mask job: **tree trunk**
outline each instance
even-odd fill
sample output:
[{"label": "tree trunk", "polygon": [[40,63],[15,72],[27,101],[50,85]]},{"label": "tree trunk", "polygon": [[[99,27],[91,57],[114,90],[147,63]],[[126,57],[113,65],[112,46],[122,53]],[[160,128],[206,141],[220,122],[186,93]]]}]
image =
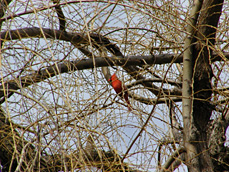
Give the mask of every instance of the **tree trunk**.
[{"label": "tree trunk", "polygon": [[187,160],[191,160],[187,164],[190,172],[203,171],[209,172],[214,170],[213,165],[208,148],[207,131],[208,126],[212,112],[213,108],[210,103],[212,92],[211,77],[212,79],[213,74],[210,63],[210,59],[212,55],[212,46],[214,45],[215,41],[216,28],[220,17],[223,3],[223,0],[205,0],[203,3],[200,14],[198,19],[198,23],[196,32],[195,37],[196,39],[194,48],[193,69],[193,92],[194,96],[192,116],[190,131],[191,130],[188,140],[188,144],[194,150],[195,154],[193,154],[191,150],[187,152]]}]

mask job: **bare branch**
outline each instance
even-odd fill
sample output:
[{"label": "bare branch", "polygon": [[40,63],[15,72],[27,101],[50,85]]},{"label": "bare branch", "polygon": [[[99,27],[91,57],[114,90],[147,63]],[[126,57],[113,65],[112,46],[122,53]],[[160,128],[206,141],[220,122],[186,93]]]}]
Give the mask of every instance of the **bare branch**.
[{"label": "bare branch", "polygon": [[199,171],[199,163],[196,157],[197,152],[197,148],[192,144],[190,144],[190,140],[192,129],[191,131],[191,126],[193,122],[192,114],[193,98],[193,92],[192,88],[193,80],[192,81],[193,73],[193,49],[192,45],[194,41],[194,39],[193,39],[197,21],[202,4],[203,1],[197,0],[195,0],[192,9],[190,13],[190,16],[187,21],[188,26],[187,27],[187,31],[189,34],[185,39],[183,63],[183,77],[182,94],[183,98],[182,99],[183,118],[184,130],[184,145],[187,151],[187,156],[186,161],[191,161],[191,164],[196,164],[196,165],[192,167],[197,171]]},{"label": "bare branch", "polygon": [[[40,37],[45,38],[57,39],[66,41],[71,42],[75,45],[86,44],[88,44],[88,40],[87,37],[83,36],[85,35],[81,33],[76,33],[64,32],[60,30],[56,30],[44,28],[33,27],[31,28],[23,28],[9,31],[3,32],[1,33],[1,37],[2,41],[14,40],[19,39],[35,37],[40,38]],[[44,36],[43,34],[44,32]]]},{"label": "bare branch", "polygon": [[[2,0],[0,3],[0,18],[1,18],[5,15],[5,11],[6,11],[8,5],[10,4],[12,0]],[[1,25],[3,21],[0,20]]]},{"label": "bare branch", "polygon": [[[143,81],[143,83],[146,82],[161,82],[164,80],[157,78],[153,79],[140,80],[136,81],[128,85],[125,86],[128,88],[130,88],[137,85],[141,84]],[[179,87],[183,86],[182,85],[182,83],[176,82],[169,79],[166,79],[165,82],[166,83]]]},{"label": "bare branch", "polygon": [[166,171],[175,171],[181,164],[185,162],[185,153],[180,154],[175,160],[174,160],[170,166]]},{"label": "bare branch", "polygon": [[175,160],[177,160],[179,155],[186,152],[185,148],[183,147],[178,148],[174,153],[173,151],[173,153],[168,159],[164,165],[162,167],[161,172],[163,172],[167,171],[167,170],[172,164]]},{"label": "bare branch", "polygon": [[55,9],[57,13],[59,21],[59,30],[64,31],[65,31],[66,27],[66,22],[64,14],[60,5],[59,6],[60,0],[53,0],[53,3],[58,5],[55,6]]},{"label": "bare branch", "polygon": [[171,97],[171,96],[167,98],[161,98],[157,99],[147,98],[134,94],[129,93],[129,96],[135,100],[148,105],[163,104],[169,101],[177,102],[181,102],[182,100],[182,98],[180,97]]}]

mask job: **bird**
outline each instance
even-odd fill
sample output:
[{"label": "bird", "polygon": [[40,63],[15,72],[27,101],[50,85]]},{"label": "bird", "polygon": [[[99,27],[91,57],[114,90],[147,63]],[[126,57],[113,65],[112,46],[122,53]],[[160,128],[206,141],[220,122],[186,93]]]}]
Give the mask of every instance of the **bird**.
[{"label": "bird", "polygon": [[125,85],[122,84],[122,80],[121,82],[117,77],[115,73],[110,77],[111,78],[107,81],[111,82],[111,84],[115,91],[123,100],[123,97],[128,105],[128,110],[131,111],[132,111],[132,108],[129,101],[128,96],[127,87],[126,89]]}]

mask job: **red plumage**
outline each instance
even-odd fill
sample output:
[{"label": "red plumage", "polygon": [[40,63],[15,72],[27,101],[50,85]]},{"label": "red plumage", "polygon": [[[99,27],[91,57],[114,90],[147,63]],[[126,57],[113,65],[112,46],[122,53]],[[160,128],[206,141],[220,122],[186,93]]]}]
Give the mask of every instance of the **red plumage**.
[{"label": "red plumage", "polygon": [[130,103],[128,99],[128,93],[126,88],[125,85],[123,85],[121,81],[117,78],[116,74],[114,73],[109,80],[110,82],[111,80],[111,84],[114,89],[118,95],[122,98],[124,98],[126,102],[128,105],[128,110],[131,111],[132,109]]}]

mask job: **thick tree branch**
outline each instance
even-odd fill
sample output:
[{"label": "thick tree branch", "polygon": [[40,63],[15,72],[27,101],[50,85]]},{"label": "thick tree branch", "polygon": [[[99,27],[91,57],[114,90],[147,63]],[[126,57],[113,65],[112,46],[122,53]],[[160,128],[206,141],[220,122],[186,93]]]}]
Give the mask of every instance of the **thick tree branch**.
[{"label": "thick tree branch", "polygon": [[171,172],[176,170],[181,164],[185,162],[185,155],[186,153],[185,152],[181,154],[175,159],[167,170],[167,171],[171,171]]},{"label": "thick tree branch", "polygon": [[[95,67],[112,66],[116,65],[125,66],[133,65],[134,64],[143,65],[147,63],[149,64],[157,62],[162,62],[161,58],[160,57],[156,58],[153,56],[137,57],[139,56],[131,56],[133,57],[121,58],[114,57],[112,58],[96,58],[95,60],[91,59],[87,59],[72,61],[68,61],[57,64],[52,65],[43,69],[41,69],[35,72],[25,76],[20,77],[20,79],[15,79],[10,81],[4,82],[6,84],[0,86],[0,97],[4,97],[4,93],[3,88],[7,89],[5,90],[12,89],[16,90],[22,88],[23,88],[42,81],[51,77],[56,76],[63,73],[67,73],[67,72],[80,70],[93,68]],[[169,58],[165,59],[168,60]]]},{"label": "thick tree branch", "polygon": [[[132,87],[140,84],[144,82],[159,82],[159,83],[163,82],[163,79],[156,78],[154,79],[149,79],[143,80],[139,80],[128,85],[126,85],[127,88],[131,88]],[[168,84],[179,87],[183,86],[182,85],[182,83],[173,81],[174,80],[166,79],[165,78],[165,83]]]},{"label": "thick tree branch", "polygon": [[66,27],[66,22],[64,14],[60,5],[59,6],[60,0],[53,0],[53,3],[58,5],[55,6],[55,9],[58,16],[59,22],[59,30],[65,31]]},{"label": "thick tree branch", "polygon": [[229,105],[227,105],[226,104],[225,109],[221,116],[212,121],[213,122],[209,125],[208,134],[209,132],[208,139],[209,139],[208,144],[210,154],[213,161],[214,167],[214,171],[228,171],[229,169],[229,164],[223,162],[229,162],[229,147],[224,145],[226,140],[226,136],[225,136],[227,128],[229,124]]},{"label": "thick tree branch", "polygon": [[[169,169],[173,162],[178,159],[179,155],[181,155],[181,154],[186,152],[185,148],[183,147],[178,148],[174,153],[173,151],[173,153],[168,159],[164,165],[162,167],[160,172],[166,172],[167,170],[168,169]],[[180,161],[182,161],[181,159]]]},{"label": "thick tree branch", "polygon": [[1,33],[1,37],[2,41],[16,40],[19,39],[35,37],[36,38],[41,38],[39,37],[46,38],[62,40],[66,41],[71,42],[75,45],[79,46],[81,44],[86,44],[86,46],[89,42],[87,38],[84,34],[80,33],[76,33],[64,32],[60,30],[56,30],[44,28],[33,27],[31,28],[24,28],[13,30],[8,31],[4,32]]},{"label": "thick tree branch", "polygon": [[[81,44],[88,45],[92,44],[93,46],[99,50],[102,50],[104,46],[108,51],[116,56],[124,57],[119,48],[116,44],[110,42],[109,39],[99,34],[95,33],[90,33],[90,38],[88,38],[88,36],[81,33],[69,33],[58,30],[54,30],[42,28],[38,28],[35,27],[31,28],[27,28],[9,31],[1,33],[2,42],[3,41],[12,40],[25,38],[32,37],[42,37],[46,38],[57,39],[71,42],[72,44],[78,48],[81,47]],[[146,79],[145,77],[138,72],[138,68],[135,66],[129,66],[127,67],[123,67],[129,74],[137,80],[144,79],[142,80]],[[148,90],[152,92],[153,94],[158,95],[159,91],[159,88],[155,85],[150,82],[146,82],[142,84],[149,89]],[[165,95],[166,94],[170,94],[168,91],[164,90]],[[177,58],[175,57],[174,61]]]},{"label": "thick tree branch", "polygon": [[[81,44],[88,45],[89,41],[86,35],[82,33],[62,32],[64,31],[51,29],[33,27],[31,28],[25,28],[1,32],[1,40],[4,41],[14,40],[26,38],[32,38],[30,37],[38,38],[42,37],[52,39],[56,39],[71,42],[78,48],[82,48],[83,47],[79,45]],[[174,54],[163,54],[161,55],[156,55],[155,58],[155,63],[153,64],[164,64],[173,62],[174,63],[180,63],[184,60],[182,55]],[[114,55],[117,56],[124,57],[121,53],[119,49],[115,44],[111,44],[108,39],[102,39],[100,35],[92,33],[91,36],[93,39],[97,41],[96,44],[105,45],[107,44],[107,49],[108,47],[109,51],[114,52]],[[213,54],[212,58],[212,62],[219,61],[227,59],[229,59],[229,53],[224,53],[224,57],[221,57],[221,56],[217,54]],[[146,56],[135,56],[140,58],[143,57],[148,57]],[[131,56],[127,56],[126,58],[133,57]],[[88,51],[85,53],[89,53]]]},{"label": "thick tree branch", "polygon": [[[5,14],[5,12],[8,6],[8,4],[10,4],[12,0],[1,0],[0,5],[0,18],[2,18]],[[1,25],[3,21],[0,20]]]},{"label": "thick tree branch", "polygon": [[[182,56],[178,56],[171,54],[163,54],[165,55],[147,56],[128,56],[124,58],[115,57],[99,58],[99,57],[94,60],[92,59],[86,59],[71,61],[67,61],[52,65],[25,76],[20,77],[20,80],[16,79],[4,82],[5,84],[5,89],[13,89],[15,90],[29,86],[32,84],[43,81],[51,77],[56,76],[63,73],[67,73],[71,71],[74,71],[94,68],[95,67],[118,66],[123,66],[127,67],[131,65],[139,65],[139,66],[147,64],[164,64],[169,63],[174,60],[174,63],[181,63],[182,61]],[[180,95],[180,93],[179,89],[170,90],[170,92],[174,95]],[[4,92],[0,91],[0,97],[4,97]],[[224,55],[228,58],[229,58],[229,52]],[[3,89],[3,85],[1,85],[0,90],[4,90]],[[150,80],[145,80],[148,82],[153,82]],[[4,101],[0,100],[0,104]],[[135,82],[137,82],[144,81],[142,80],[138,81]],[[173,59],[177,56],[176,60]],[[167,83],[171,83],[170,81]],[[149,101],[145,101],[143,102],[147,102]]]},{"label": "thick tree branch", "polygon": [[198,153],[197,149],[191,142],[193,138],[195,139],[195,137],[192,137],[193,131],[196,130],[193,126],[192,128],[193,120],[192,116],[193,100],[193,79],[192,81],[193,73],[193,49],[192,45],[194,41],[194,34],[196,30],[196,25],[200,10],[202,5],[202,1],[198,0],[194,0],[194,1],[191,12],[190,11],[190,16],[187,21],[188,27],[187,25],[187,30],[188,34],[185,40],[184,50],[183,65],[183,77],[182,94],[183,98],[182,99],[183,118],[184,130],[184,146],[187,152],[186,157],[187,165],[190,171],[192,172],[197,171],[195,172],[200,171],[200,164],[196,155]]},{"label": "thick tree branch", "polygon": [[168,98],[158,98],[160,99],[147,98],[134,94],[129,93],[130,98],[131,97],[135,100],[148,105],[163,104],[170,101],[177,102],[181,102],[182,98],[178,96],[179,97],[173,97],[169,96]]}]

